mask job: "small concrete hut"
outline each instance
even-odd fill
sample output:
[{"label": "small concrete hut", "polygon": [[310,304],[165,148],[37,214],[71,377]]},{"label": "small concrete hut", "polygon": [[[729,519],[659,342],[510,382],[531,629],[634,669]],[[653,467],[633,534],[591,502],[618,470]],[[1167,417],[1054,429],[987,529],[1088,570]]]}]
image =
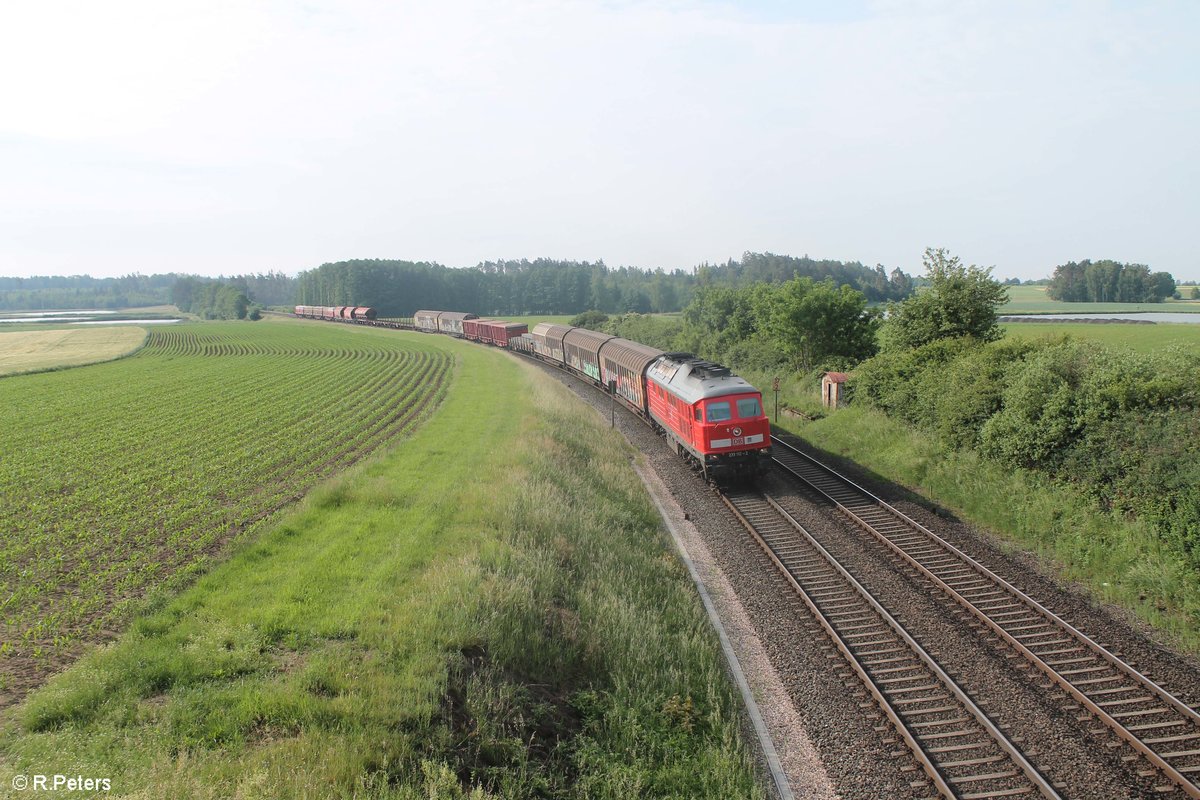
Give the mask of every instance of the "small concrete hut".
[{"label": "small concrete hut", "polygon": [[842,407],[845,403],[845,383],[849,377],[846,373],[838,372],[826,372],[821,381],[822,402],[824,407],[831,408]]}]

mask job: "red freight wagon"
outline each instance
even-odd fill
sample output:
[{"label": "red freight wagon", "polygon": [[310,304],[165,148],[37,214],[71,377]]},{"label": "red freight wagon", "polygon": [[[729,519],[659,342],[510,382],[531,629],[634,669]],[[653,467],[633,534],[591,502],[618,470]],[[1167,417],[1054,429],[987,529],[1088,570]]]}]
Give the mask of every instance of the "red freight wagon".
[{"label": "red freight wagon", "polygon": [[462,321],[462,330],[463,336],[469,340],[483,342],[490,342],[490,331],[484,328],[493,321],[482,319],[468,319]]},{"label": "red freight wagon", "polygon": [[500,321],[494,321],[489,324],[490,336],[490,342],[495,345],[501,347],[508,347],[511,340],[528,332],[528,326],[524,323],[516,323]]},{"label": "red freight wagon", "polygon": [[[496,326],[505,324],[503,321],[488,319],[479,321],[478,330],[478,342],[489,344],[494,344]],[[468,323],[464,321],[464,331]]]},{"label": "red freight wagon", "polygon": [[702,360],[690,354],[670,353],[661,356],[648,367],[646,375],[649,414],[664,430],[677,449],[688,454],[703,468],[706,476],[716,478],[755,478],[769,470],[770,424],[763,412],[761,393],[726,367]]}]

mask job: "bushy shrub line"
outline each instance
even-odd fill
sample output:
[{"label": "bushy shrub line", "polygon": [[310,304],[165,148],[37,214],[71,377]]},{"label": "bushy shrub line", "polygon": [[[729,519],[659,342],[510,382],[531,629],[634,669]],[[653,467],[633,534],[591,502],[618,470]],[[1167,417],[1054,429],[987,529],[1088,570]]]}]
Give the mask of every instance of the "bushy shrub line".
[{"label": "bushy shrub line", "polygon": [[985,343],[965,338],[936,341],[915,349],[884,352],[858,366],[850,384],[855,402],[867,404],[933,433],[947,449],[972,449],[1005,467],[1030,469],[1078,486],[1105,509],[1137,515],[1154,523],[1161,536],[1200,568],[1200,357],[1181,352],[1144,354],[1066,338]]}]

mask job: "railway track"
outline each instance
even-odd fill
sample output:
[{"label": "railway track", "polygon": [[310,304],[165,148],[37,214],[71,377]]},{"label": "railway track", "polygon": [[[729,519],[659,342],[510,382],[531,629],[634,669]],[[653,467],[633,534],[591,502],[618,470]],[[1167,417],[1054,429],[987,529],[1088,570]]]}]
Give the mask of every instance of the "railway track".
[{"label": "railway track", "polygon": [[726,492],[722,497],[819,622],[923,770],[926,779],[913,783],[914,790],[931,785],[942,797],[966,800],[1023,796],[1059,798],[1055,789],[958,685],[903,628],[831,554],[777,503],[754,490]]},{"label": "railway track", "polygon": [[779,467],[830,501],[855,524],[885,547],[892,556],[926,578],[988,630],[1018,653],[1049,681],[1045,687],[1058,686],[1077,703],[1081,722],[1097,721],[1103,726],[1090,729],[1093,734],[1111,733],[1171,782],[1160,789],[1178,788],[1192,798],[1200,798],[1200,714],[1021,590],[994,573],[950,543],[863,488],[789,444],[773,437],[773,458]]}]

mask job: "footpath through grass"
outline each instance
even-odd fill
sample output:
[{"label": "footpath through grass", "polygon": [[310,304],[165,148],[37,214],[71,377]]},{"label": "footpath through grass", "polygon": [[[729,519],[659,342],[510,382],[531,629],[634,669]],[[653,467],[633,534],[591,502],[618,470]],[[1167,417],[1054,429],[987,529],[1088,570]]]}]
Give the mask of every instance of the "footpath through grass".
[{"label": "footpath through grass", "polygon": [[[818,448],[854,461],[888,480],[900,483],[971,521],[992,530],[1011,543],[1035,551],[1065,578],[1085,585],[1097,598],[1126,608],[1192,653],[1200,653],[1200,577],[1161,541],[1147,525],[1097,510],[1092,503],[1067,487],[1054,485],[1025,471],[1009,471],[970,452],[949,452],[939,447],[931,437],[875,411],[851,407],[840,409],[812,422],[785,418],[781,425]],[[821,414],[815,401],[807,409]]]},{"label": "footpath through grass", "polygon": [[457,357],[456,381],[437,415],[401,444],[315,491],[281,523],[132,627],[119,641],[90,655],[5,716],[0,732],[0,787],[31,773],[109,778],[113,796],[196,798],[717,797],[760,797],[739,736],[737,703],[719,662],[719,649],[685,573],[668,548],[623,441],[557,383],[509,357],[468,344],[439,339]]},{"label": "footpath through grass", "polygon": [[37,371],[60,369],[116,359],[136,351],[147,340],[147,330],[143,327],[127,326],[85,327],[23,330],[0,330],[0,376]]}]

